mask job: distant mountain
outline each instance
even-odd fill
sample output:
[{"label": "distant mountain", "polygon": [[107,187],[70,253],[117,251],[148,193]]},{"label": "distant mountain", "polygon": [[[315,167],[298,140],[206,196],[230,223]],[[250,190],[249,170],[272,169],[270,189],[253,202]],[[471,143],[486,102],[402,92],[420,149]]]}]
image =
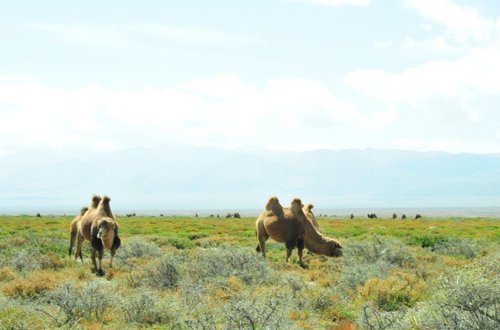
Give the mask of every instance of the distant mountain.
[{"label": "distant mountain", "polygon": [[317,208],[382,207],[433,207],[500,206],[500,154],[451,154],[440,152],[421,152],[389,150],[320,150],[305,152],[274,152],[257,148],[226,149],[186,146],[171,146],[154,148],[134,148],[108,153],[92,153],[80,150],[68,152],[29,152],[0,156],[0,213],[25,212],[48,212],[75,213],[82,206],[87,205],[93,193],[111,195],[113,209],[125,211],[140,210],[261,209],[269,196],[276,194],[285,205],[295,196],[301,197],[304,202],[313,202]]}]

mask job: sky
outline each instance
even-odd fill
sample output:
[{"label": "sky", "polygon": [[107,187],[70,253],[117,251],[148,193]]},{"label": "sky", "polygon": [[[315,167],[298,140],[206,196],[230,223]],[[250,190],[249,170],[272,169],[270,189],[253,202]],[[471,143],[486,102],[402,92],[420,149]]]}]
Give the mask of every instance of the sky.
[{"label": "sky", "polygon": [[34,149],[68,150],[73,149],[106,150],[179,144],[233,148],[248,146],[265,147],[272,150],[357,149],[367,148],[480,153],[500,153],[500,1],[426,0],[311,0],[193,1],[126,1],[28,1],[3,1],[0,9],[0,155]]}]

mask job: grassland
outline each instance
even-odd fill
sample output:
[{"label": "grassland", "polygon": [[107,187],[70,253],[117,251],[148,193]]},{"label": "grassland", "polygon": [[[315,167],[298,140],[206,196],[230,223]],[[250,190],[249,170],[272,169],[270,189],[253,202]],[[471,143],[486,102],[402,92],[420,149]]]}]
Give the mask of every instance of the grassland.
[{"label": "grassland", "polygon": [[354,220],[327,218],[318,219],[322,234],[340,239],[344,247],[344,257],[329,258],[312,255],[305,255],[305,267],[298,267],[296,252],[288,265],[284,261],[284,245],[272,242],[267,244],[268,256],[267,261],[255,254],[254,218],[231,219],[177,217],[118,217],[123,245],[118,251],[114,269],[109,269],[106,258],[104,263],[106,275],[101,279],[90,272],[89,250],[84,250],[84,264],[79,263],[68,257],[68,228],[72,217],[0,216],[0,328],[13,329],[79,328],[96,329],[102,328],[121,329],[144,327],[172,329],[408,329],[463,328],[494,329],[500,327],[499,313],[500,299],[499,267],[500,220],[481,218],[425,218],[421,220]]}]

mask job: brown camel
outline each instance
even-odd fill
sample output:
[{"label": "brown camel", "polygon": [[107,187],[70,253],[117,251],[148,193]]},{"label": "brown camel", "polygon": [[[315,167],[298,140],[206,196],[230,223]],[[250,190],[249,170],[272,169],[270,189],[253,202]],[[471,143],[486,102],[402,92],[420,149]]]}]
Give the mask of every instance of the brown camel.
[{"label": "brown camel", "polygon": [[[78,223],[89,208],[88,207],[85,207],[81,208],[80,212],[72,221],[70,225],[70,240],[69,251],[69,256],[73,255],[72,254],[73,247],[77,236],[78,230]],[[95,206],[96,208],[98,203],[98,201]],[[99,200],[100,202],[100,198],[99,196]]]},{"label": "brown camel", "polygon": [[283,208],[280,204],[277,197],[271,197],[267,203],[265,209],[256,220],[256,232],[259,243],[256,250],[265,256],[265,242],[270,237],[278,242],[285,243],[286,247],[286,261],[288,261],[294,248],[297,246],[300,264],[303,263],[302,257],[304,247],[316,254],[338,257],[342,255],[342,248],[338,241],[331,238],[325,237],[319,233],[304,213],[301,200],[297,198],[293,199],[290,208]]},{"label": "brown camel", "polygon": [[[100,200],[96,208],[89,208],[78,222],[77,247],[75,258],[81,257],[81,251],[82,243],[86,240],[90,241],[91,245],[91,256],[94,268],[98,275],[104,275],[102,268],[102,260],[104,247],[111,251],[110,266],[112,268],[113,257],[121,244],[121,241],[118,235],[118,225],[109,205],[110,199],[107,195]],[[98,255],[99,265],[96,264],[96,254]],[[93,201],[99,197],[94,196]]]},{"label": "brown camel", "polygon": [[[70,240],[69,255],[71,256],[75,240],[78,236],[79,224],[81,220],[87,212],[95,213],[100,202],[102,197],[94,194],[91,198],[90,206],[81,209],[80,214],[75,217],[72,221],[70,227]],[[79,257],[83,261],[81,250],[77,250],[75,255],[75,259]]]}]

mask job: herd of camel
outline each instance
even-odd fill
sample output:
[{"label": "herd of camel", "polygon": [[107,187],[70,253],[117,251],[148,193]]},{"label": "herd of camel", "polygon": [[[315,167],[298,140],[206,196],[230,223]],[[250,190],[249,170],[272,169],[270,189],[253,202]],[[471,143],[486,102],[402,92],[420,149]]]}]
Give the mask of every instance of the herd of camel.
[{"label": "herd of camel", "polygon": [[[312,211],[313,205],[309,204],[304,206],[299,198],[292,199],[290,207],[282,207],[277,197],[271,197],[266,204],[265,209],[256,220],[256,233],[258,241],[257,251],[265,257],[265,243],[269,237],[278,242],[285,243],[286,249],[286,261],[288,261],[294,248],[298,249],[299,263],[303,264],[303,251],[306,247],[310,252],[321,255],[336,257],[342,256],[342,246],[337,240],[322,235],[319,231],[319,225]],[[71,255],[76,240],[76,247],[75,258],[83,261],[82,252],[82,245],[85,240],[90,241],[91,249],[91,257],[95,273],[100,276],[105,275],[102,266],[102,261],[104,249],[109,250],[111,255],[109,265],[111,269],[114,256],[121,243],[118,233],[118,224],[109,204],[111,199],[107,196],[93,195],[89,206],[81,209],[79,214],[72,221],[70,227],[70,236],[69,255]],[[96,255],[98,259],[96,263]]]}]

